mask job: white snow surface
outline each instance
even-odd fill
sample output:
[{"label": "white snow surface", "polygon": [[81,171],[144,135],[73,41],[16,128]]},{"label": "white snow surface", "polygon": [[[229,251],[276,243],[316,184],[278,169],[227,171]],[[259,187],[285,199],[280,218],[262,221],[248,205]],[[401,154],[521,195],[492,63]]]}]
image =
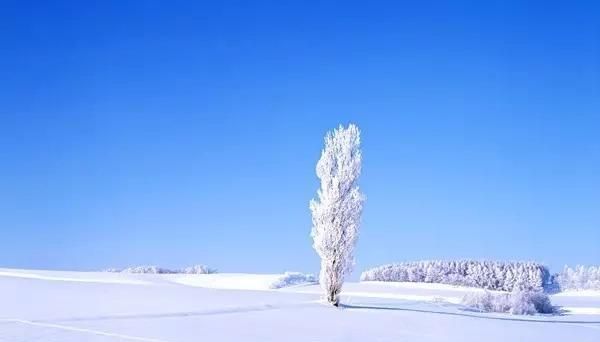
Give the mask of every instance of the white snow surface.
[{"label": "white snow surface", "polygon": [[220,274],[202,274],[202,277],[190,275],[182,275],[165,277],[174,282],[179,284],[197,287],[221,289],[248,290],[268,290],[279,289],[284,287],[316,283],[316,278],[312,275],[308,275],[295,272],[286,272],[283,274],[246,274],[242,273]]},{"label": "white snow surface", "polygon": [[600,297],[600,290],[566,290],[568,291],[561,292],[556,294],[555,296],[566,297]]},{"label": "white snow surface", "polygon": [[313,283],[314,277],[293,273],[271,275],[267,274],[118,274],[98,272],[72,272],[0,269],[0,341],[45,341],[49,342],[98,341],[144,341],[148,342],[201,341],[465,341],[525,341],[529,340],[595,342],[600,341],[600,292],[579,292],[577,296],[561,294],[551,296],[553,304],[561,306],[564,313],[560,315],[519,316],[472,312],[455,303],[466,293],[475,289],[435,284],[366,282],[345,284],[341,298],[342,307],[335,308],[320,302],[320,286]]}]

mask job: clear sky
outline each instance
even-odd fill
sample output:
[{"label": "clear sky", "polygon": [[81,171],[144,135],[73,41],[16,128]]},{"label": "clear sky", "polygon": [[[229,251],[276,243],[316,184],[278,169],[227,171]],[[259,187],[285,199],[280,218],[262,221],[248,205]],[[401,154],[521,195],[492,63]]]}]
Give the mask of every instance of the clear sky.
[{"label": "clear sky", "polygon": [[384,2],[189,1],[102,1],[46,2],[2,1],[0,13],[0,267],[90,270],[138,264],[181,266],[202,263],[228,272],[318,271],[318,259],[311,246],[309,202],[319,185],[314,170],[327,129],[352,121],[362,128],[364,164],[361,185],[367,197],[357,253],[357,270],[394,261],[439,258],[533,259],[557,268],[565,264],[600,264],[600,6],[576,1]]}]

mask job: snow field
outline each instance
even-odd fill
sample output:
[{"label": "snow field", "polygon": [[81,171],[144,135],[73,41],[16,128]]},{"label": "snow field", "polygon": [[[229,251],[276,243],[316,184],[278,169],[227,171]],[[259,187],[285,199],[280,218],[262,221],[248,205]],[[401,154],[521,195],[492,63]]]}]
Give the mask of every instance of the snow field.
[{"label": "snow field", "polygon": [[[438,341],[482,341],[530,340],[597,342],[600,338],[600,316],[590,311],[587,315],[573,312],[557,315],[515,316],[507,314],[486,314],[466,311],[460,305],[452,303],[452,298],[459,298],[472,289],[436,284],[392,283],[345,283],[341,298],[342,307],[337,309],[320,302],[321,291],[318,285],[288,279],[303,279],[295,275],[214,274],[202,275],[162,274],[115,274],[96,272],[61,272],[0,269],[0,341],[58,341],[63,342],[86,341],[151,341],[155,342],[220,341],[391,341],[405,340],[429,342]],[[586,310],[600,308],[600,296],[562,296],[551,298],[566,307],[571,306]],[[272,284],[292,285],[275,289]]]}]

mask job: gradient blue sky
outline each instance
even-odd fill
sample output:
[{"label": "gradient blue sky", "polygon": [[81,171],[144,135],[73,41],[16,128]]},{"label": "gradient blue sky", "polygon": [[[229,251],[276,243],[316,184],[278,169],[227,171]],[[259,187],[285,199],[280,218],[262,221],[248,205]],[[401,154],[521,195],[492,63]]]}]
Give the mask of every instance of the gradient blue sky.
[{"label": "gradient blue sky", "polygon": [[600,264],[600,7],[591,1],[403,2],[325,2],[135,1],[100,1],[48,2],[2,1],[0,13],[2,52],[0,56],[0,266],[9,267],[89,270],[135,264],[177,266],[204,263],[223,271],[270,272],[289,270],[317,272],[318,260],[311,247],[308,202],[319,185],[314,172],[325,132],[341,123],[355,122],[362,128],[364,155],[362,185],[367,198],[357,254],[357,271],[386,262],[436,258],[534,259],[558,268],[565,264]]}]

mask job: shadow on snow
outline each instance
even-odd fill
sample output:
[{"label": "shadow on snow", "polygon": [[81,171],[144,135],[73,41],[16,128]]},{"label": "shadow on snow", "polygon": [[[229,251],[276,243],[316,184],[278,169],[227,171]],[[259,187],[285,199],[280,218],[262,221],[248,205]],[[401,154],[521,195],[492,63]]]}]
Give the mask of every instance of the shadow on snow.
[{"label": "shadow on snow", "polygon": [[477,319],[500,320],[522,322],[550,323],[565,324],[600,324],[600,321],[572,320],[556,320],[546,319],[526,318],[510,317],[488,316],[484,315],[487,313],[478,314],[474,314],[466,312],[454,312],[419,309],[410,308],[392,307],[365,305],[360,305],[340,304],[340,307],[344,309],[361,310],[361,309],[370,310],[397,311],[435,314],[453,316],[477,318]]}]

